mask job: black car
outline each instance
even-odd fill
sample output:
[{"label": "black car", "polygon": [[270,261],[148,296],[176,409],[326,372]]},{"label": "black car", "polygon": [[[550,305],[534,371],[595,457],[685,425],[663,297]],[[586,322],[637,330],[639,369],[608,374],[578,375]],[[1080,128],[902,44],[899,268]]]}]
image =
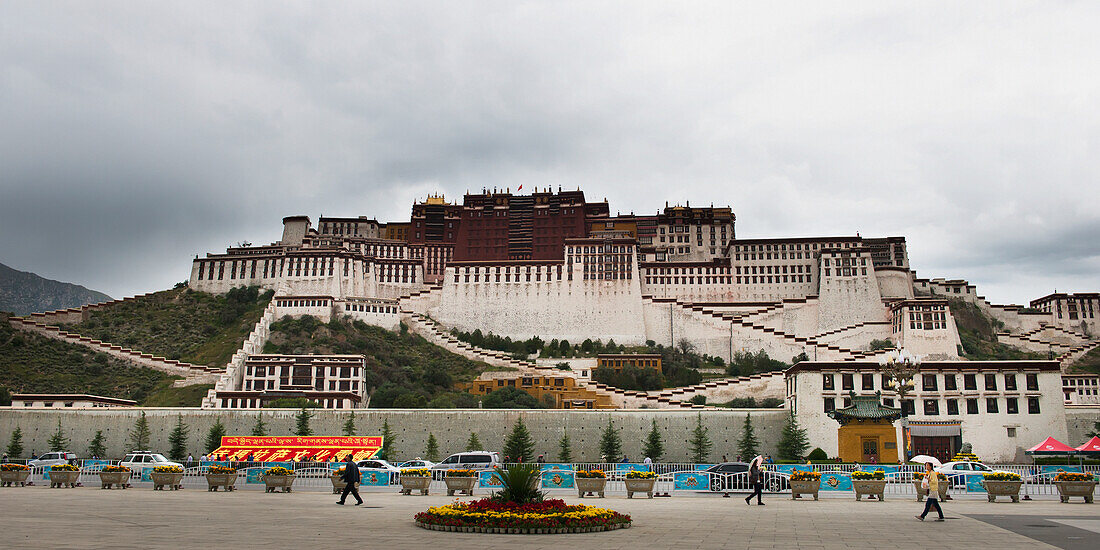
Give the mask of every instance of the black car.
[{"label": "black car", "polygon": [[[705,471],[709,476],[709,486],[711,491],[721,492],[748,491],[752,490],[748,475],[750,464],[741,462],[727,462],[713,465]],[[788,478],[778,472],[764,470],[764,492],[779,492],[789,489]]]}]

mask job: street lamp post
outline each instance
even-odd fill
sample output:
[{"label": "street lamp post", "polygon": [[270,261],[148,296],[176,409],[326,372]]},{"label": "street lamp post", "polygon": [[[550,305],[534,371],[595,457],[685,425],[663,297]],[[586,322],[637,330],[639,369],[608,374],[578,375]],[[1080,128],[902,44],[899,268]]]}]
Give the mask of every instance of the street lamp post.
[{"label": "street lamp post", "polygon": [[897,393],[902,416],[901,420],[902,432],[903,454],[901,458],[901,464],[907,462],[909,458],[908,435],[908,420],[905,405],[905,398],[914,388],[914,376],[919,371],[920,363],[920,358],[909,354],[903,350],[896,353],[885,354],[879,361],[888,387]]}]

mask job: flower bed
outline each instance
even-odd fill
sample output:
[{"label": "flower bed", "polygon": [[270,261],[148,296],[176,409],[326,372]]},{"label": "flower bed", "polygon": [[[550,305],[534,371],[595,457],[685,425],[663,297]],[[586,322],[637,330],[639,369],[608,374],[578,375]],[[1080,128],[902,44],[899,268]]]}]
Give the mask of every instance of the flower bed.
[{"label": "flower bed", "polygon": [[790,477],[790,481],[812,481],[819,482],[821,477],[821,473],[814,471],[793,471]]},{"label": "flower bed", "polygon": [[586,479],[601,478],[606,479],[606,475],[605,472],[598,470],[577,470],[576,473],[576,478]]},{"label": "flower bed", "polygon": [[158,466],[153,469],[153,473],[183,473],[183,468],[180,466]]},{"label": "flower bed", "polygon": [[106,465],[99,472],[102,489],[111,489],[112,487],[126,489],[132,473],[131,469],[118,465]]},{"label": "flower bed", "polygon": [[570,506],[560,499],[554,499],[522,505],[485,499],[463,503],[457,503],[431,508],[416,515],[414,519],[417,526],[427,529],[464,532],[532,534],[541,533],[570,533],[603,531],[628,527],[632,524],[630,516],[618,513],[612,510],[581,505]]},{"label": "flower bed", "polygon": [[293,474],[290,470],[283,467],[277,466],[266,469],[264,473],[265,476],[287,476]]},{"label": "flower bed", "polygon": [[236,474],[237,470],[233,467],[219,466],[215,466],[217,465],[208,467],[208,468],[206,473],[211,474],[219,475],[232,474]]},{"label": "flower bed", "polygon": [[792,499],[799,499],[801,495],[806,494],[812,496],[815,501],[819,499],[821,473],[814,471],[793,471],[789,477]]},{"label": "flower bed", "polygon": [[[994,473],[989,473],[983,474],[983,479],[987,481],[1021,481],[1022,477],[1018,474],[1010,472],[996,472]],[[941,478],[942,480],[943,474],[942,473]]]},{"label": "flower bed", "polygon": [[[915,472],[913,475],[913,480],[918,502],[922,502],[924,498],[928,496],[930,490],[923,487],[923,481],[926,476],[926,472]],[[945,474],[937,472],[937,477],[939,481],[938,488],[938,494],[937,498],[942,501],[947,499],[947,492],[950,485]]]},{"label": "flower bed", "polygon": [[428,469],[420,468],[409,468],[405,469],[400,469],[400,476],[423,477],[430,477],[430,473]]},{"label": "flower bed", "polygon": [[473,489],[477,480],[475,471],[467,469],[455,469],[453,470],[447,470],[444,475],[444,480],[447,487],[447,495],[452,496],[457,492],[472,496]]},{"label": "flower bed", "polygon": [[77,466],[70,464],[60,464],[58,465],[54,465],[50,468],[49,472],[76,472],[80,470]]},{"label": "flower bed", "polygon": [[1094,478],[1092,474],[1068,472],[1059,472],[1053,479],[1054,482],[1083,482],[1094,481]]},{"label": "flower bed", "polygon": [[626,474],[626,479],[656,479],[658,475],[654,472],[642,471],[631,471]]},{"label": "flower bed", "polygon": [[118,465],[106,465],[99,471],[106,473],[115,473],[132,472],[129,468]]},{"label": "flower bed", "polygon": [[0,465],[0,471],[26,471],[30,469],[28,466],[20,464],[10,463],[7,463]]},{"label": "flower bed", "polygon": [[150,475],[154,485],[154,490],[163,490],[168,487],[172,490],[177,490],[182,488],[182,480],[184,471],[182,466],[168,465],[154,467]]},{"label": "flower bed", "polygon": [[478,473],[473,470],[465,469],[455,469],[451,470],[445,470],[445,477],[459,477],[463,478],[468,477],[476,477]]},{"label": "flower bed", "polygon": [[26,481],[31,472],[29,467],[21,464],[8,463],[0,465],[0,486],[10,487],[15,485],[26,486]]},{"label": "flower bed", "polygon": [[851,478],[854,480],[885,480],[885,475],[883,470],[877,470],[873,472],[855,471],[851,473]]}]

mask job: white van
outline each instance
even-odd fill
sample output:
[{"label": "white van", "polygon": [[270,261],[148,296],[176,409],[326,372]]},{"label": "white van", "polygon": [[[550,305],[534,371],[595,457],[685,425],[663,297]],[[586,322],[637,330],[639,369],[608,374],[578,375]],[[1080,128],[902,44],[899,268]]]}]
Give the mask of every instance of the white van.
[{"label": "white van", "polygon": [[496,468],[501,466],[500,454],[496,452],[480,451],[471,451],[453,454],[449,456],[441,462],[431,467],[432,472],[456,469],[486,470]]}]

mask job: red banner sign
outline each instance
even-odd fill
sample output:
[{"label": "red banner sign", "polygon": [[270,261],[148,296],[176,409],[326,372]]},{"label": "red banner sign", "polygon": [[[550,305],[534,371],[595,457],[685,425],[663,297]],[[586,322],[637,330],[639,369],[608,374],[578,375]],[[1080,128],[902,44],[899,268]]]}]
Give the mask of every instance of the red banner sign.
[{"label": "red banner sign", "polygon": [[210,454],[220,460],[240,461],[247,460],[268,462],[289,461],[306,461],[327,462],[333,460],[346,460],[347,455],[351,453],[355,461],[371,458],[382,446],[383,437],[379,436],[309,436],[305,437],[293,436],[223,436],[221,446]]}]

